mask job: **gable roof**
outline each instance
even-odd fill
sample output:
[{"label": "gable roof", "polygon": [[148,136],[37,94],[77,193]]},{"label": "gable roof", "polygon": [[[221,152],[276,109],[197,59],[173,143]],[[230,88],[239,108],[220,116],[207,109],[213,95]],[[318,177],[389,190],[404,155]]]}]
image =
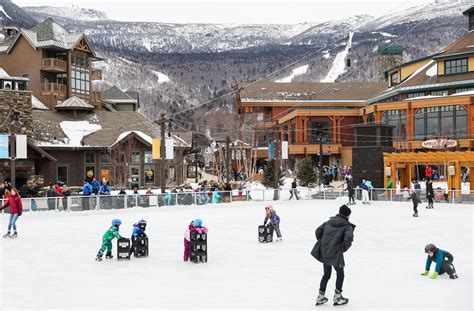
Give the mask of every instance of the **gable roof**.
[{"label": "gable roof", "polygon": [[133,98],[126,93],[124,92],[114,85],[110,88],[102,92],[102,99],[105,100],[115,102],[132,102],[136,104],[137,100]]},{"label": "gable roof", "polygon": [[262,82],[248,85],[250,86],[243,85],[240,94],[241,102],[247,102],[292,101],[331,102],[363,102],[387,88],[385,83],[278,83]]},{"label": "gable roof", "polygon": [[474,31],[469,31],[458,39],[450,44],[443,52],[438,55],[433,58],[435,59],[446,58],[460,56],[464,54],[474,54]]},{"label": "gable roof", "polygon": [[56,109],[74,109],[87,110],[91,110],[95,107],[89,104],[83,99],[79,97],[75,96],[73,96],[55,106]]}]

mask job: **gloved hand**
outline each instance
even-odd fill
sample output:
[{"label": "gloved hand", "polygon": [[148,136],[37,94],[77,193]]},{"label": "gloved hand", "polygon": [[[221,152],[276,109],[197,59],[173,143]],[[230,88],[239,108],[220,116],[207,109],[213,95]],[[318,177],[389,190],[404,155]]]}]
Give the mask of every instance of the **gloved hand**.
[{"label": "gloved hand", "polygon": [[429,272],[428,271],[424,271],[421,275],[423,276],[427,276]]},{"label": "gloved hand", "polygon": [[438,276],[438,272],[434,272],[432,276],[430,278],[432,279],[436,279]]}]

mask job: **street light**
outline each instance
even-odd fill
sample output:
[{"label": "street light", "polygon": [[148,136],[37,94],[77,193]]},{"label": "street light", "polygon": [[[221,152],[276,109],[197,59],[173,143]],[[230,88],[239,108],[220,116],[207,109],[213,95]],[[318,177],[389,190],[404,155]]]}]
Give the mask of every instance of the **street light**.
[{"label": "street light", "polygon": [[16,153],[16,134],[20,131],[23,124],[20,120],[19,118],[20,114],[21,113],[13,108],[12,107],[11,114],[11,118],[12,120],[10,126],[10,148],[11,170],[11,178],[10,176],[12,188],[16,187],[16,169],[15,165]]}]

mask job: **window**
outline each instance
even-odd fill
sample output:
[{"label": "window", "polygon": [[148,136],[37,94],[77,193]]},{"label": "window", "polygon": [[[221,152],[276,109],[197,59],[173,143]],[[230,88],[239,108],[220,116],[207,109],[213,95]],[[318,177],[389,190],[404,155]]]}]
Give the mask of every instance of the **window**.
[{"label": "window", "polygon": [[421,108],[415,115],[415,139],[422,139],[430,137],[437,137],[441,136],[448,137],[465,137],[467,134],[467,113],[462,106],[444,106],[440,107]]},{"label": "window", "polygon": [[367,117],[367,123],[369,124],[373,124],[375,121],[375,117],[373,113],[370,113]]},{"label": "window", "polygon": [[471,88],[463,88],[455,89],[455,93],[467,92],[474,91],[474,87],[469,87]]},{"label": "window", "polygon": [[450,60],[446,60],[445,63],[445,74],[449,75],[450,74],[466,73],[468,68],[468,65],[467,58],[463,58],[463,59]]},{"label": "window", "polygon": [[311,144],[315,144],[319,143],[319,137],[320,133],[322,135],[323,143],[330,143],[331,141],[330,136],[331,138],[330,131],[329,122],[319,122],[311,120],[309,123],[309,143]]},{"label": "window", "polygon": [[391,111],[386,111],[382,116],[382,123],[390,125],[395,126],[392,133],[393,133],[393,137],[396,139],[405,139],[406,137],[406,117],[404,112],[403,111],[395,110],[389,110]]},{"label": "window", "polygon": [[92,178],[96,176],[95,173],[95,166],[89,165],[87,165],[86,164],[85,169],[86,176],[85,176],[89,181],[93,179]]},{"label": "window", "polygon": [[132,186],[137,185],[139,185],[140,181],[140,166],[138,165],[131,165],[129,169],[129,176]]},{"label": "window", "polygon": [[95,162],[95,152],[85,152],[85,163],[88,164],[94,164]]},{"label": "window", "polygon": [[68,167],[65,165],[58,165],[57,168],[57,182],[60,183],[68,185]]},{"label": "window", "polygon": [[152,152],[150,151],[144,151],[144,163],[153,163]]},{"label": "window", "polygon": [[446,90],[439,90],[435,91],[431,91],[430,95],[433,96],[446,96],[448,95],[448,91]]},{"label": "window", "polygon": [[417,92],[415,93],[409,93],[407,96],[407,98],[413,98],[425,96],[424,92]]},{"label": "window", "polygon": [[391,84],[392,86],[398,84],[398,73],[394,72],[396,73],[392,73],[391,76]]},{"label": "window", "polygon": [[154,184],[155,178],[155,169],[154,165],[145,165],[144,170],[145,168],[145,184]]},{"label": "window", "polygon": [[296,126],[295,122],[292,122],[290,126],[290,133],[291,143],[296,143]]},{"label": "window", "polygon": [[85,95],[89,95],[90,91],[90,82],[89,71],[90,63],[88,55],[84,53],[78,52],[73,52],[71,59],[72,60],[71,69],[71,88],[72,92],[79,94]]},{"label": "window", "polygon": [[288,141],[288,125],[284,125],[283,132],[283,141]]},{"label": "window", "polygon": [[109,164],[110,162],[110,156],[108,152],[100,152],[99,162],[102,164]]},{"label": "window", "polygon": [[63,85],[67,85],[67,74],[56,74],[56,82],[59,84]]},{"label": "window", "polygon": [[131,157],[131,163],[139,164],[140,162],[140,152],[132,152]]}]

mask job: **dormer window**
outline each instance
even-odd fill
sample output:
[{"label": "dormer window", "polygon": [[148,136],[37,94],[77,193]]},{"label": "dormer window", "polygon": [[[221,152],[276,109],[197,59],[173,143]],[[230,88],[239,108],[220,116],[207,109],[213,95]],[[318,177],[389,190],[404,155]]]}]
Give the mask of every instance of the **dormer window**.
[{"label": "dormer window", "polygon": [[445,73],[446,75],[463,73],[467,73],[468,71],[468,62],[467,58],[461,58],[463,59],[447,60],[445,62]]},{"label": "dormer window", "polygon": [[390,76],[391,84],[391,86],[393,86],[399,83],[398,80],[398,73],[396,72],[394,74],[393,72]]}]

